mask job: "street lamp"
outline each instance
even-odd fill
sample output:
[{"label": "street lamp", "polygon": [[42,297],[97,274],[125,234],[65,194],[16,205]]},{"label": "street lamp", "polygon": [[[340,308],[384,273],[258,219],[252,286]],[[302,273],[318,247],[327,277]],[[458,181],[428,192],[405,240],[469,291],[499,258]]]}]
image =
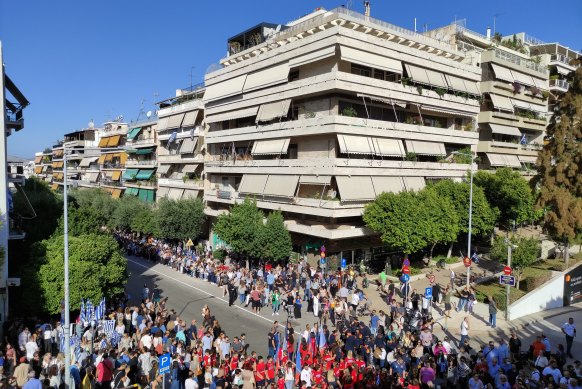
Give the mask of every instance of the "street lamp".
[{"label": "street lamp", "polygon": [[[472,216],[473,194],[473,178],[474,170],[473,168],[475,159],[478,157],[471,152],[470,154],[461,152],[452,152],[451,154],[467,156],[471,158],[470,177],[470,187],[469,202],[468,233],[468,237],[467,256],[471,259],[471,247],[472,225]],[[470,286],[470,266],[467,267],[467,274],[466,285],[468,289]]]}]

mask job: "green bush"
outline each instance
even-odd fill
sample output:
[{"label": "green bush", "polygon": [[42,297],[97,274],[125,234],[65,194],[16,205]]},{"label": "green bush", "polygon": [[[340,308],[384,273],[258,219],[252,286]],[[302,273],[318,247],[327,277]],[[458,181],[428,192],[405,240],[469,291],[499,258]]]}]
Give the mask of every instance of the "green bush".
[{"label": "green bush", "polygon": [[[483,284],[475,286],[477,302],[487,304],[489,303],[488,297],[493,296],[497,304],[499,312],[505,311],[506,307],[506,294],[505,287],[500,285],[496,283],[492,283],[488,284]],[[525,292],[515,288],[511,288],[510,299],[510,303],[514,302],[525,295]]]},{"label": "green bush", "polygon": [[[400,278],[402,275],[403,274],[401,269],[392,269],[391,274],[392,276]],[[421,270],[421,269],[411,266],[410,267],[410,275],[417,275],[422,273]]]},{"label": "green bush", "polygon": [[226,257],[227,253],[225,249],[215,249],[217,250],[213,250],[212,254],[214,259],[222,260]]},{"label": "green bush", "polygon": [[459,258],[455,256],[450,256],[452,257],[448,258],[444,255],[433,256],[433,262],[434,260],[437,264],[440,260],[444,260],[445,264],[450,265],[450,264],[454,264],[460,262]]}]

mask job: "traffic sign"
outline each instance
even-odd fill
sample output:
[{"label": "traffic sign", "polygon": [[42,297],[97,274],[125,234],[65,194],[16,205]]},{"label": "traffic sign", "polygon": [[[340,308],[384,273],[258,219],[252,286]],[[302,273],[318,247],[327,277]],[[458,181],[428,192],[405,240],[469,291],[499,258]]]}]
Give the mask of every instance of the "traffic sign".
[{"label": "traffic sign", "polygon": [[407,274],[408,276],[410,274],[410,270],[409,266],[405,266],[407,265],[403,266],[402,271],[403,274]]},{"label": "traffic sign", "polygon": [[512,273],[512,268],[509,266],[505,266],[503,270],[504,274],[507,275],[511,275]]},{"label": "traffic sign", "polygon": [[464,262],[465,267],[470,267],[471,265],[471,259],[469,257],[465,256],[463,259],[463,264]]},{"label": "traffic sign", "polygon": [[425,297],[428,299],[432,299],[432,287],[426,287],[425,290]]},{"label": "traffic sign", "polygon": [[21,278],[7,278],[7,286],[20,286],[21,282]]},{"label": "traffic sign", "polygon": [[410,278],[411,277],[407,274],[403,274],[401,277],[401,281],[405,283],[409,282]]},{"label": "traffic sign", "polygon": [[428,277],[430,283],[433,284],[435,283],[436,278],[434,274],[429,274]]},{"label": "traffic sign", "polygon": [[326,264],[326,260],[325,257],[321,257],[320,262],[321,265],[325,265]]},{"label": "traffic sign", "polygon": [[343,269],[347,267],[346,259],[344,258],[342,258],[341,261],[341,268]]},{"label": "traffic sign", "polygon": [[186,244],[187,247],[189,247],[193,246],[193,241],[190,239],[189,239]]},{"label": "traffic sign", "polygon": [[516,278],[515,276],[505,275],[500,275],[499,278],[499,283],[502,285],[516,286]]},{"label": "traffic sign", "polygon": [[171,353],[166,353],[168,354],[163,354],[159,359],[159,374],[164,374],[170,371],[171,357]]},{"label": "traffic sign", "polygon": [[403,261],[403,266],[410,266],[410,260],[407,258],[406,257]]}]

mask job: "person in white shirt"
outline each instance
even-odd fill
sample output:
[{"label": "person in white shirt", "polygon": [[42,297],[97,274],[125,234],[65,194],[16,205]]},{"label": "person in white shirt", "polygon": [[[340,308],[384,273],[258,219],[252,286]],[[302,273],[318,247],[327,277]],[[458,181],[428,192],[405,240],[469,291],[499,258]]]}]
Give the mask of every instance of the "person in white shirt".
[{"label": "person in white shirt", "polygon": [[571,350],[574,338],[576,335],[576,327],[575,325],[572,317],[570,317],[567,323],[565,323],[562,327],[562,332],[565,334],[566,338],[566,345],[567,347],[566,352],[569,357],[572,358]]},{"label": "person in white shirt", "polygon": [[185,384],[185,389],[198,389],[199,387],[197,380],[194,376],[194,372],[193,371],[189,371],[188,377],[185,381],[184,386]]},{"label": "person in white shirt", "polygon": [[25,345],[26,355],[26,357],[28,361],[32,361],[35,351],[36,353],[39,349],[38,344],[37,346],[36,339],[37,335],[33,333],[29,340]]},{"label": "person in white shirt", "polygon": [[359,295],[357,292],[353,292],[352,295],[351,300],[351,304],[355,312],[357,310],[357,306],[358,306],[360,300]]},{"label": "person in white shirt", "polygon": [[306,383],[306,387],[311,387],[312,372],[309,366],[307,365],[305,365],[301,371],[300,378],[300,380],[305,382]]},{"label": "person in white shirt", "polygon": [[552,359],[549,366],[547,366],[543,369],[542,374],[545,378],[548,375],[552,375],[556,384],[559,384],[561,377],[562,379],[562,374],[560,370],[557,365],[557,361]]}]

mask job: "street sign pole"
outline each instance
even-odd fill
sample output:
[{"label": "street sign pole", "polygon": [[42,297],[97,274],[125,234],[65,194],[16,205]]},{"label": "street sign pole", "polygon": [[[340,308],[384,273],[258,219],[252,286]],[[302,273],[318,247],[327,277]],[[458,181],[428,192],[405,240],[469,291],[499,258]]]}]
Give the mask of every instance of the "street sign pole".
[{"label": "street sign pole", "polygon": [[[510,295],[510,288],[511,288],[509,284],[507,284],[506,287],[506,301],[505,320],[508,321],[509,319],[509,315]],[[507,267],[511,268],[511,267],[512,245],[510,241],[508,241],[508,252],[507,263]]]}]

